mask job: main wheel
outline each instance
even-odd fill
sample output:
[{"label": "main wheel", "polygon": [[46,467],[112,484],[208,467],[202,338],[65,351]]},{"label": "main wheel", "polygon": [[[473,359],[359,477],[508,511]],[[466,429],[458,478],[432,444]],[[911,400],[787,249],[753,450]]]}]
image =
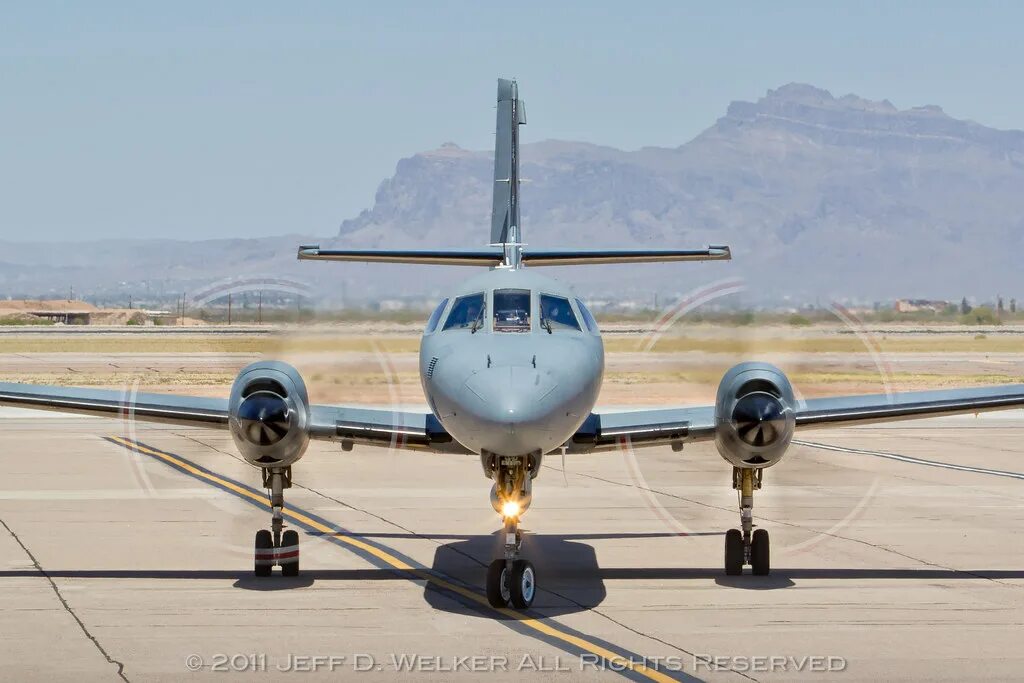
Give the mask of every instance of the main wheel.
[{"label": "main wheel", "polygon": [[283,532],[281,542],[281,547],[277,549],[277,558],[282,570],[282,575],[288,577],[298,576],[299,572],[299,537],[297,531],[290,529]]},{"label": "main wheel", "polygon": [[274,553],[272,536],[269,530],[263,529],[256,532],[254,544],[254,574],[258,577],[265,577],[270,576],[274,561]]},{"label": "main wheel", "polygon": [[770,547],[769,534],[766,529],[756,529],[753,533],[751,541],[751,559],[752,573],[755,575],[764,576],[770,574]]},{"label": "main wheel", "polygon": [[503,559],[495,559],[488,567],[486,583],[486,591],[489,604],[493,607],[498,608],[503,608],[508,606],[511,596],[509,589],[509,581],[508,573],[506,569],[506,561]]},{"label": "main wheel", "polygon": [[510,580],[511,605],[517,609],[529,609],[533,603],[536,590],[536,573],[532,564],[525,560],[516,560],[513,564],[512,573]]},{"label": "main wheel", "polygon": [[741,575],[743,570],[744,558],[744,549],[743,538],[740,530],[734,528],[727,531],[725,537],[725,550],[724,557],[725,571],[726,575]]}]

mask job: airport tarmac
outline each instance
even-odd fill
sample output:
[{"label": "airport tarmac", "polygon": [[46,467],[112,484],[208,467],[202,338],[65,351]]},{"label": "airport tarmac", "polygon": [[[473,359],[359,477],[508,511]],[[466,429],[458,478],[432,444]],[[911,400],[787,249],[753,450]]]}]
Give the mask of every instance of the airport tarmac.
[{"label": "airport tarmac", "polygon": [[708,445],[568,457],[564,477],[558,456],[547,457],[525,522],[525,554],[537,565],[540,592],[529,614],[494,611],[483,597],[484,572],[500,523],[487,502],[488,485],[476,459],[313,444],[295,470],[295,487],[288,492],[289,523],[301,533],[303,574],[297,579],[251,577],[253,533],[269,524],[258,473],[238,458],[226,433],[2,409],[4,481],[0,486],[0,653],[7,680],[180,680],[196,668],[198,677],[244,676],[276,681],[311,675],[388,680],[403,671],[423,680],[522,679],[539,669],[557,680],[637,679],[642,680],[1019,680],[1024,660],[1019,644],[1024,618],[1024,546],[1015,536],[1024,523],[1024,411],[804,433],[782,463],[768,472],[755,500],[755,519],[772,533],[772,576],[725,577],[721,569],[723,532],[739,522],[728,466]]}]

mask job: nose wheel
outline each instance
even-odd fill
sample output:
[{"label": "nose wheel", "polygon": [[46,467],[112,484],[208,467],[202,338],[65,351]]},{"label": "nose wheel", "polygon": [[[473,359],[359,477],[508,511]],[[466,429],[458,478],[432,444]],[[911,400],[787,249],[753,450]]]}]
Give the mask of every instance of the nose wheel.
[{"label": "nose wheel", "polygon": [[518,525],[518,519],[508,517],[505,522],[505,536],[504,557],[493,560],[488,567],[486,583],[486,592],[489,604],[496,608],[528,609],[532,606],[536,592],[536,571],[531,562],[518,558],[521,545],[522,537]]},{"label": "nose wheel", "polygon": [[726,532],[724,562],[726,576],[742,575],[744,566],[749,565],[753,575],[764,576],[770,574],[770,538],[767,529],[753,529],[753,492],[761,488],[763,469],[733,468],[733,484],[738,493],[742,529],[731,529]]},{"label": "nose wheel", "polygon": [[283,530],[283,521],[284,489],[291,487],[291,472],[290,468],[269,468],[263,470],[263,484],[270,492],[270,500],[272,512],[271,530],[263,529],[256,532],[254,544],[254,574],[258,577],[269,577],[274,566],[281,566],[282,576],[293,577],[299,575],[299,537],[296,530]]}]

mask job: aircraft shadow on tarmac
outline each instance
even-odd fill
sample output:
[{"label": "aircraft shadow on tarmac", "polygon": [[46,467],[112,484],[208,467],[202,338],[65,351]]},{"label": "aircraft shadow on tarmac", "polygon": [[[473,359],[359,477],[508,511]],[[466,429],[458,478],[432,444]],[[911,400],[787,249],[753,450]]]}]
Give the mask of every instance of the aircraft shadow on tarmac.
[{"label": "aircraft shadow on tarmac", "polygon": [[[577,536],[542,535],[525,533],[522,540],[521,557],[529,560],[534,565],[540,588],[532,608],[548,616],[553,616],[582,611],[596,607],[606,598],[606,591],[595,551],[590,545],[573,541]],[[489,536],[471,536],[439,546],[436,550],[431,568],[433,572],[479,588],[484,585],[486,568],[492,559],[503,556],[503,531],[499,530]],[[441,611],[494,618],[494,613],[456,599],[428,584],[423,594],[428,604]]]},{"label": "aircraft shadow on tarmac", "polygon": [[[815,580],[825,579],[866,580],[1024,580],[1024,570],[976,569],[953,570],[945,569],[834,568],[781,568],[772,570],[772,578]],[[90,579],[213,580],[235,579],[239,587],[250,588],[247,582],[252,573],[246,570],[138,569],[50,569],[40,570],[32,569],[0,570],[0,579],[40,577]],[[691,568],[616,568],[596,570],[600,579],[675,580],[720,580],[720,585],[730,586],[745,581],[762,581],[766,578],[747,575],[736,577],[724,577],[721,567],[695,567]],[[304,570],[301,576],[293,580],[278,576],[267,579],[258,579],[259,583],[279,583],[291,588],[301,585],[308,585],[317,581],[404,581],[410,578],[399,570],[367,568],[363,569],[338,569]],[[482,587],[483,573],[482,565],[477,565],[479,576],[471,582]]]},{"label": "aircraft shadow on tarmac", "polygon": [[[770,576],[725,576],[721,567],[603,568],[599,566],[594,548],[580,541],[606,539],[637,539],[670,536],[675,534],[647,533],[547,535],[527,533],[523,537],[522,556],[534,563],[541,587],[533,609],[549,617],[588,610],[598,606],[606,597],[605,580],[678,581],[711,580],[720,586],[744,590],[768,590],[792,587],[800,580],[831,579],[856,580],[1024,580],[1024,570],[851,568],[773,568]],[[246,570],[162,569],[96,569],[82,570],[30,569],[0,570],[0,578],[27,577],[168,580],[233,580],[233,586],[244,590],[273,591],[302,589],[320,581],[400,581],[419,580],[400,570],[387,568],[358,569],[306,569],[297,577],[256,578]],[[436,548],[430,572],[445,580],[466,585],[482,594],[487,563],[502,555],[502,534],[500,530],[491,535],[424,534],[394,533],[355,535],[367,538],[422,538],[451,541]],[[434,608],[442,611],[493,618],[495,613],[467,600],[457,600],[428,582],[424,594],[425,600]],[[703,532],[698,535],[722,535],[718,532]]]}]

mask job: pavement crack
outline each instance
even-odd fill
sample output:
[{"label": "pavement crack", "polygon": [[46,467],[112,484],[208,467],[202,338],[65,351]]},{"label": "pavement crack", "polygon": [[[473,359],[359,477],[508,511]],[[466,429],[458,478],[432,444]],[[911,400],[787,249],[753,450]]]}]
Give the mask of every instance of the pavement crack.
[{"label": "pavement crack", "polygon": [[124,681],[130,681],[124,672],[124,664],[111,656],[91,632],[67,601],[51,576],[41,565],[38,560],[19,537],[4,520],[0,518],[0,523],[22,549],[33,564],[34,568],[46,579],[50,587],[66,612],[73,618],[82,632],[94,645],[107,662],[117,666],[117,676]]},{"label": "pavement crack", "polygon": [[[600,610],[591,608],[591,612],[602,617],[626,630],[635,634],[679,651],[690,656],[694,662],[699,660],[711,666],[714,658],[708,655],[699,655],[682,647],[636,628],[632,627]],[[748,680],[757,682],[759,680],[741,671],[735,670],[730,670],[726,673],[736,674]]]}]

